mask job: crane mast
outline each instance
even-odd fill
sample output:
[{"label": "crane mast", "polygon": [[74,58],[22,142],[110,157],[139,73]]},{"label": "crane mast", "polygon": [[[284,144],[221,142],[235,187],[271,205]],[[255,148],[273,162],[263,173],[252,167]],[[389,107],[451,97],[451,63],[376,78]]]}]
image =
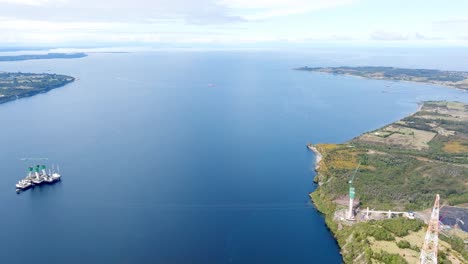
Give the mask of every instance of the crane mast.
[{"label": "crane mast", "polygon": [[353,209],[355,194],[355,189],[352,185],[352,184],[357,173],[361,164],[362,163],[359,163],[354,172],[351,178],[348,183],[349,183],[349,209],[346,217],[348,221],[349,220],[355,220]]},{"label": "crane mast", "polygon": [[429,222],[428,228],[425,237],[424,244],[421,250],[420,259],[420,264],[437,264],[438,241],[439,225],[440,196],[437,193],[436,197]]}]

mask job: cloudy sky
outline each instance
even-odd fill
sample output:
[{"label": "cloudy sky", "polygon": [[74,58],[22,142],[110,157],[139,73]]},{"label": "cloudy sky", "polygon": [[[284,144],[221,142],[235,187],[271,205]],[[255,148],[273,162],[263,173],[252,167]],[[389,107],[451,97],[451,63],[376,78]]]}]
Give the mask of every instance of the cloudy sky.
[{"label": "cloudy sky", "polygon": [[468,0],[462,0],[275,0],[0,0],[0,46],[29,45],[52,45],[56,46],[105,45],[209,45],[213,46],[234,45],[255,45],[259,46],[275,43],[312,43],[354,45],[379,45],[384,44],[409,45],[441,45],[468,46]]}]

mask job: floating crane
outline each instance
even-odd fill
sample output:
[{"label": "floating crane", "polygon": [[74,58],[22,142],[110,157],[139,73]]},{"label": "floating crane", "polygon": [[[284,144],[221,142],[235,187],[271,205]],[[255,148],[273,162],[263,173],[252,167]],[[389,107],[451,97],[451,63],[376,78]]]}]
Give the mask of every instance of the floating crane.
[{"label": "floating crane", "polygon": [[351,220],[354,221],[355,219],[353,209],[353,204],[355,196],[355,189],[352,185],[353,182],[361,164],[362,163],[359,163],[354,172],[351,178],[348,182],[349,184],[349,210],[347,214],[347,220]]},{"label": "floating crane", "polygon": [[420,259],[420,264],[437,264],[438,243],[439,225],[440,196],[437,193],[436,197],[429,222],[428,228],[425,237],[424,244],[421,250]]}]

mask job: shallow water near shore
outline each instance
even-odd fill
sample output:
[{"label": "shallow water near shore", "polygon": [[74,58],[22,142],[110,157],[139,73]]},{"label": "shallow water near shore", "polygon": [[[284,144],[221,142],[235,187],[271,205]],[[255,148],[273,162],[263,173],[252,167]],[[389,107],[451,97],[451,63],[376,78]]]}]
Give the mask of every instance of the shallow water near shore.
[{"label": "shallow water near shore", "polygon": [[[0,206],[2,213],[0,220],[0,263],[341,263],[339,248],[325,225],[323,218],[309,201],[308,193],[314,190],[314,154],[305,147],[307,142],[342,142],[408,115],[417,109],[417,103],[423,100],[455,100],[468,102],[468,93],[448,88],[409,83],[367,80],[358,78],[296,71],[290,69],[300,66],[376,63],[372,58],[354,56],[343,58],[337,55],[260,52],[163,52],[116,54],[92,54],[85,58],[69,60],[49,60],[0,63],[1,71],[50,72],[70,75],[78,78],[76,82],[40,95],[0,105],[1,128],[0,133],[0,163],[3,177],[0,183]],[[19,194],[15,193],[14,184],[25,175],[28,164],[23,157],[48,157],[51,163],[60,164],[63,181],[54,185],[37,187]],[[453,65],[456,69],[467,70],[468,65]],[[380,58],[382,64],[387,64],[385,58]]]}]

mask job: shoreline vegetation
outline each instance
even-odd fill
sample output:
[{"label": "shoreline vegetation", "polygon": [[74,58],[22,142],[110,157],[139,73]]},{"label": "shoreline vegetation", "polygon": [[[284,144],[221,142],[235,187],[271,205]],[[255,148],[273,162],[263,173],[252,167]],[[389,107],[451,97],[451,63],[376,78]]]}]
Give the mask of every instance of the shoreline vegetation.
[{"label": "shoreline vegetation", "polygon": [[0,56],[0,62],[5,61],[19,61],[30,60],[51,59],[67,59],[82,58],[88,56],[86,53],[48,53],[46,54],[36,54],[16,55]]},{"label": "shoreline vegetation", "polygon": [[[419,263],[420,248],[422,247],[426,228],[424,223],[429,217],[436,193],[441,194],[441,216],[444,209],[445,219],[441,220],[446,224],[439,236],[439,263],[467,263],[468,254],[463,241],[468,239],[468,225],[459,223],[452,215],[454,211],[461,212],[457,217],[463,219],[468,215],[468,137],[468,104],[458,102],[430,101],[423,103],[415,113],[389,125],[361,135],[343,144],[307,144],[308,148],[316,154],[316,175],[314,180],[319,186],[309,195],[317,209],[324,214],[326,224],[337,240],[345,263]],[[349,221],[344,219],[348,201],[348,181],[359,163],[361,165],[353,182],[356,192],[355,207],[356,221]],[[387,211],[415,211],[416,219],[410,219],[394,215],[390,220],[387,216],[372,215],[370,219],[365,219],[366,208]]]},{"label": "shoreline vegetation", "polygon": [[446,71],[430,69],[412,69],[402,68],[369,66],[351,67],[347,66],[335,67],[310,67],[306,66],[304,67],[296,68],[295,70],[326,73],[331,74],[353,76],[379,80],[401,81],[405,81],[445,86],[465,90],[463,91],[468,91],[468,72],[456,71]]},{"label": "shoreline vegetation", "polygon": [[40,93],[45,93],[53,89],[65,86],[65,85],[75,81],[75,77],[64,75],[40,73],[42,74],[30,73],[16,73],[0,72],[0,104],[19,99],[33,96]]}]

